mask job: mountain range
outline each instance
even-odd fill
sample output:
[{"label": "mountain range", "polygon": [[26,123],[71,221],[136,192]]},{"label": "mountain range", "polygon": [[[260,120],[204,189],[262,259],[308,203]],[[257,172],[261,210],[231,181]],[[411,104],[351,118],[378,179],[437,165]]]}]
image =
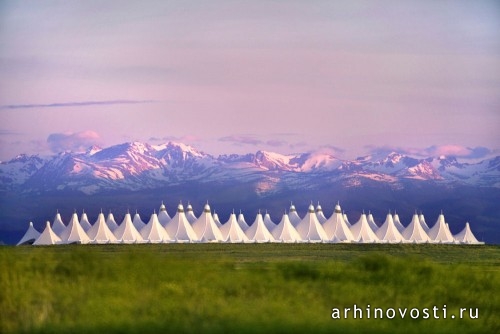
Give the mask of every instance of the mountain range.
[{"label": "mountain range", "polygon": [[[170,142],[160,145],[132,142],[104,148],[94,146],[83,152],[62,152],[52,156],[20,155],[11,160],[0,163],[0,230],[17,230],[27,219],[50,218],[56,208],[70,211],[74,208],[96,209],[103,207],[116,210],[131,208],[149,210],[161,200],[170,200],[172,209],[179,199],[189,199],[201,208],[201,203],[209,199],[217,204],[222,212],[228,213],[236,204],[238,209],[255,210],[266,208],[278,219],[291,200],[307,205],[312,198],[329,205],[324,211],[333,210],[333,202],[344,200],[354,217],[364,208],[379,214],[381,220],[388,209],[396,209],[409,215],[416,209],[434,212],[441,209],[453,210],[451,217],[464,220],[476,221],[477,229],[492,241],[500,241],[498,222],[500,217],[496,211],[500,198],[500,156],[473,163],[460,162],[454,157],[437,157],[417,158],[396,152],[383,156],[370,155],[351,160],[342,160],[321,151],[287,155],[259,150],[255,153],[242,155],[237,154],[213,156],[181,143]],[[462,227],[465,221],[456,221]]]}]

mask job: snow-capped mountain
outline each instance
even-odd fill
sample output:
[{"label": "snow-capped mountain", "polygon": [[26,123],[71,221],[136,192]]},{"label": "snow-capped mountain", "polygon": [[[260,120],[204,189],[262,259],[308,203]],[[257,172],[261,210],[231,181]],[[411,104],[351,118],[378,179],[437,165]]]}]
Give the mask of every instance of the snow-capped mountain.
[{"label": "snow-capped mountain", "polygon": [[367,182],[383,182],[399,189],[404,181],[429,181],[450,184],[465,184],[469,185],[500,188],[500,156],[477,163],[462,163],[451,157],[445,157],[418,159],[395,152],[381,158],[368,156],[349,161],[338,159],[331,155],[317,152],[288,155],[258,150],[255,154],[213,156],[199,151],[189,145],[171,142],[160,145],[151,145],[146,143],[134,142],[112,146],[107,148],[91,147],[85,152],[76,153],[64,152],[48,158],[21,155],[9,161],[0,163],[0,180],[3,189],[38,192],[64,190],[79,191],[86,194],[92,194],[103,190],[126,189],[133,190],[152,189],[185,182],[224,182],[228,181],[254,183],[256,192],[262,194],[278,191],[283,188],[292,189],[309,188],[335,182],[341,182],[346,187],[358,187]]},{"label": "snow-capped mountain", "polygon": [[[366,156],[351,160],[343,160],[322,151],[287,155],[265,151],[248,154],[212,156],[185,144],[170,142],[161,145],[133,142],[103,148],[95,146],[84,152],[64,152],[48,157],[20,155],[10,161],[0,162],[0,230],[23,229],[26,222],[35,219],[39,228],[59,209],[69,214],[80,208],[97,210],[104,207],[122,212],[135,208],[151,210],[151,205],[165,199],[173,202],[188,198],[197,209],[210,199],[222,217],[236,207],[251,213],[261,209],[270,209],[271,214],[278,218],[292,201],[300,206],[317,199],[324,203],[326,211],[334,209],[327,204],[341,200],[355,210],[366,208],[383,218],[389,209],[396,207],[400,213],[411,217],[415,209],[436,213],[443,209],[448,213],[451,228],[463,224],[465,219],[476,223],[475,228],[490,242],[500,242],[500,231],[495,223],[500,219],[497,208],[500,197],[500,156],[475,163],[466,163],[450,157],[415,158],[396,152],[383,156]],[[350,215],[356,220],[360,213],[351,211]]]}]

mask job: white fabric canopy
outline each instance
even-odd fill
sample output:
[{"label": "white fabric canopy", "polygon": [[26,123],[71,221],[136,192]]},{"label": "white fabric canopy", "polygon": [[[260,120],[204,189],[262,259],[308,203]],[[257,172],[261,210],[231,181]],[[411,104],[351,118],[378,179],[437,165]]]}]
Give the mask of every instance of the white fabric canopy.
[{"label": "white fabric canopy", "polygon": [[225,242],[236,243],[246,243],[250,241],[243,230],[242,230],[237,221],[236,216],[233,212],[230,216],[228,221],[219,228],[222,234],[223,238]]},{"label": "white fabric canopy", "polygon": [[36,239],[40,236],[40,232],[37,231],[34,227],[32,222],[30,222],[27,230],[21,239],[17,244],[18,247],[20,245],[33,244]]},{"label": "white fabric canopy", "polygon": [[76,212],[72,216],[72,217],[66,228],[60,235],[62,243],[65,243],[69,244],[73,243],[84,244],[90,243],[90,239],[80,224]]},{"label": "white fabric canopy", "polygon": [[290,243],[303,241],[299,234],[296,230],[291,223],[287,214],[285,213],[282,217],[280,222],[271,232],[275,240],[279,242]]},{"label": "white fabric canopy", "polygon": [[328,220],[323,223],[323,227],[328,238],[331,242],[335,239],[341,242],[351,242],[355,240],[350,230],[343,217],[340,205],[337,204],[332,215]]},{"label": "white fabric canopy", "polygon": [[101,212],[98,216],[97,220],[91,228],[87,233],[88,237],[89,237],[92,243],[100,244],[113,243],[117,243],[117,239],[106,223],[105,218],[103,213]]},{"label": "white fabric canopy", "polygon": [[329,241],[329,239],[321,224],[319,222],[316,215],[313,204],[310,204],[308,212],[305,216],[296,227],[296,229],[300,236],[303,241],[312,242],[325,242]]},{"label": "white fabric canopy", "polygon": [[274,242],[275,240],[270,232],[265,225],[263,219],[262,214],[258,213],[254,222],[245,232],[245,233],[249,240],[255,242],[259,243],[266,242]]},{"label": "white fabric canopy", "polygon": [[150,218],[149,222],[140,230],[140,234],[145,242],[154,243],[163,243],[168,242],[173,240],[168,234],[159,221],[157,213],[153,213]]},{"label": "white fabric canopy", "polygon": [[379,241],[379,239],[370,227],[368,223],[367,218],[364,212],[360,217],[360,218],[356,223],[351,226],[350,230],[353,235],[354,241],[362,243],[374,243]]},{"label": "white fabric canopy", "polygon": [[49,220],[48,222],[47,220],[45,229],[33,243],[33,245],[51,245],[58,244],[62,243],[61,240],[52,229]]}]

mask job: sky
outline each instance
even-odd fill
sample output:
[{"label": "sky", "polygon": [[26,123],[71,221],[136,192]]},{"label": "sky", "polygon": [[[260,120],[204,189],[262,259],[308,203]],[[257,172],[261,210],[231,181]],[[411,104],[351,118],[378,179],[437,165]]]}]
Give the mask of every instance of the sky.
[{"label": "sky", "polygon": [[124,142],[139,141],[157,144],[169,141],[183,142],[210,154],[247,153],[261,149],[285,154],[325,150],[341,158],[354,158],[361,155],[399,150],[416,156],[453,155],[467,159],[478,159],[500,154],[500,4],[496,1],[388,1],[323,1],[319,0],[297,1],[188,1],[17,1],[1,0],[0,5],[0,160],[7,160],[21,153],[47,155],[66,150],[80,151],[94,144],[105,147]]}]

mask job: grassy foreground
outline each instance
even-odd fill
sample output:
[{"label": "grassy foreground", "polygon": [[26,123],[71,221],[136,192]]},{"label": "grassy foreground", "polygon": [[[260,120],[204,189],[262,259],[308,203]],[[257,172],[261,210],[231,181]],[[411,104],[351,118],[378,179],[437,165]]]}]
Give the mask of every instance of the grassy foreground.
[{"label": "grassy foreground", "polygon": [[[500,246],[417,245],[259,244],[244,245],[232,244],[167,244],[163,245],[133,245],[30,247],[0,247],[0,332],[145,333],[168,332],[234,332],[243,333],[282,332],[312,332],[345,333],[374,332],[491,333],[500,331]],[[411,319],[407,312],[405,320],[399,317],[378,319],[352,319],[352,312],[347,319],[331,319],[332,308],[353,308],[354,303],[365,310],[367,306],[385,308],[430,308],[447,306],[447,320],[439,313],[440,319]],[[460,307],[478,309],[478,319],[470,319],[468,309],[463,319],[458,319]]]}]

